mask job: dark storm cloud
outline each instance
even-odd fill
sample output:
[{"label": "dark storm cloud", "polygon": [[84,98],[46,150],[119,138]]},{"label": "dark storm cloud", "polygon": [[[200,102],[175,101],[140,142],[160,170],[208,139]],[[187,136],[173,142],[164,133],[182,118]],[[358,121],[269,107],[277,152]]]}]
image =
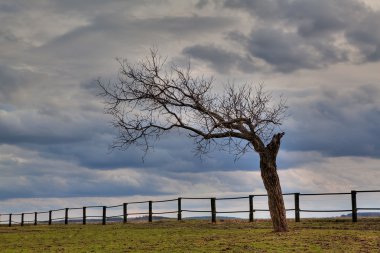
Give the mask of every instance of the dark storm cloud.
[{"label": "dark storm cloud", "polygon": [[149,182],[144,182],[144,185],[133,186],[128,184],[126,181],[115,184],[115,182],[106,180],[99,180],[100,175],[96,175],[92,178],[87,176],[90,172],[82,171],[84,174],[69,178],[70,173],[67,173],[64,178],[66,178],[65,186],[59,185],[56,180],[44,176],[38,177],[33,175],[27,179],[27,183],[20,184],[18,183],[12,183],[12,185],[5,183],[4,182],[0,188],[0,199],[2,200],[12,198],[38,198],[61,197],[76,197],[74,196],[87,197],[96,196],[100,197],[146,195],[158,195],[168,193],[157,188],[156,185]]},{"label": "dark storm cloud", "polygon": [[380,61],[380,12],[375,13],[371,13],[359,22],[353,25],[352,29],[346,30],[346,36],[348,40],[360,50],[367,61]]},{"label": "dark storm cloud", "polygon": [[303,39],[298,34],[285,32],[280,29],[262,28],[255,30],[253,30],[246,43],[246,48],[252,56],[258,57],[271,65],[278,71],[286,73],[288,72],[292,72],[301,68],[310,69],[316,69],[321,68],[333,63],[343,61],[347,59],[346,56],[347,52],[327,42],[322,43],[317,40],[308,41]]},{"label": "dark storm cloud", "polygon": [[[187,138],[185,133],[179,134],[175,132],[163,136],[161,140],[155,144],[155,148],[148,153],[143,162],[143,151],[133,147],[125,151],[113,150],[108,149],[116,135],[109,123],[110,118],[104,117],[102,107],[91,107],[91,100],[100,102],[101,98],[91,95],[96,93],[95,82],[83,82],[81,86],[75,87],[75,93],[80,94],[81,103],[68,105],[64,99],[58,104],[49,104],[49,100],[54,98],[47,98],[37,90],[29,95],[41,100],[39,105],[32,110],[23,107],[17,108],[10,104],[3,104],[0,108],[0,144],[6,144],[18,146],[28,150],[34,150],[39,152],[41,157],[46,159],[70,161],[74,164],[92,169],[111,170],[118,168],[137,168],[150,170],[155,173],[172,172],[192,172],[213,171],[217,170],[226,171],[233,169],[251,170],[258,168],[257,157],[252,154],[244,157],[234,164],[234,157],[223,152],[214,151],[202,160],[195,156],[193,142]],[[55,93],[65,92],[58,89]],[[33,82],[28,84],[33,85]]]},{"label": "dark storm cloud", "polygon": [[[49,6],[57,11],[77,11],[83,13],[87,15],[93,15],[103,10],[103,12],[116,12],[121,9],[122,10],[126,10],[135,8],[142,5],[146,5],[146,1],[136,0],[122,1],[124,0],[112,0],[105,2],[102,0],[84,0],[80,1],[72,0],[67,0],[63,1],[59,0],[53,0],[49,2],[51,6]],[[165,1],[158,0],[157,3],[160,4],[164,3]],[[115,9],[116,6],[119,9]]]},{"label": "dark storm cloud", "polygon": [[214,151],[202,158],[195,155],[193,141],[187,137],[185,133],[181,134],[174,132],[163,135],[161,140],[155,143],[153,148],[146,154],[135,146],[123,151],[117,149],[113,150],[109,149],[115,135],[113,132],[106,135],[99,135],[91,139],[76,143],[52,143],[49,145],[28,145],[24,147],[34,150],[39,150],[44,158],[49,159],[63,159],[87,168],[105,170],[112,170],[118,168],[136,168],[164,174],[168,172],[178,172],[176,173],[189,172],[228,171],[233,169],[248,170],[254,170],[258,168],[258,157],[253,153],[249,153],[242,157],[238,161],[234,162],[234,156],[224,151]]},{"label": "dark storm cloud", "polygon": [[380,95],[380,89],[378,85],[365,85],[360,87],[343,90],[336,90],[332,88],[324,89],[304,94],[302,98],[290,97],[295,102],[290,106],[292,116],[296,122],[293,126],[288,128],[288,136],[284,148],[291,150],[306,150],[318,151],[328,156],[357,156],[380,157],[380,140],[375,137],[380,136],[379,124],[380,126],[380,106],[378,98]]},{"label": "dark storm cloud", "polygon": [[[186,190],[198,184],[204,187],[209,179],[219,184],[221,179],[226,183],[229,179],[220,174],[220,179],[214,178],[211,174],[206,179],[202,174],[214,170],[208,165],[223,165],[220,156],[210,160],[197,169],[192,168],[182,169],[186,164],[182,159],[181,152],[172,152],[173,158],[167,159],[161,153],[160,159],[147,157],[148,163],[158,162],[150,168],[141,167],[142,162],[136,163],[139,167],[133,167],[133,160],[126,164],[129,168],[114,169],[110,170],[96,169],[86,166],[77,165],[72,157],[61,154],[54,157],[47,157],[49,151],[36,148],[30,149],[8,146],[0,146],[1,155],[0,168],[2,175],[0,179],[0,199],[5,199],[19,197],[23,198],[38,197],[101,196],[120,196],[170,194],[175,194],[186,185]],[[102,151],[93,156],[100,155],[96,161],[106,158]],[[124,156],[132,158],[133,153],[125,152]],[[91,148],[86,153],[90,153],[95,149]],[[119,159],[124,155],[118,153]],[[71,145],[66,148],[78,147]],[[77,148],[72,152],[81,151]],[[163,165],[162,160],[168,164]],[[56,152],[52,150],[50,154]],[[215,170],[221,171],[223,168]]]},{"label": "dark storm cloud", "polygon": [[[252,31],[249,35],[240,34],[240,38],[236,40],[242,44],[252,57],[260,59],[272,66],[275,71],[287,73],[302,69],[316,69],[325,67],[338,62],[371,62],[380,60],[380,12],[372,10],[360,2],[352,0],[346,1],[332,1],[328,0],[318,1],[303,1],[299,0],[293,1],[286,0],[254,1],[227,0],[224,4],[226,8],[238,9],[250,13],[254,19]],[[236,60],[230,60],[230,64],[223,66],[217,60],[226,55],[219,52],[220,57],[206,57],[209,55],[213,55],[222,50],[218,48],[196,45],[196,49],[202,47],[204,56],[200,57],[194,52],[192,56],[206,61],[218,71],[232,66]],[[232,55],[232,59],[237,59],[236,55]],[[231,34],[238,34],[237,30]]]},{"label": "dark storm cloud", "polygon": [[23,72],[12,69],[4,65],[0,65],[0,103],[1,105],[1,101],[9,101],[11,96],[26,82],[25,76]]},{"label": "dark storm cloud", "polygon": [[[151,18],[135,18],[123,15],[119,13],[112,15],[100,15],[93,17],[90,23],[86,25],[80,26],[66,33],[51,40],[38,48],[32,50],[34,54],[44,58],[48,61],[54,62],[56,66],[65,65],[66,69],[71,75],[78,74],[78,77],[90,79],[90,76],[84,76],[94,71],[94,67],[86,69],[90,61],[100,69],[114,57],[122,57],[131,50],[137,48],[144,47],[148,48],[154,45],[165,45],[165,40],[186,40],[192,38],[201,38],[208,35],[210,30],[214,32],[220,31],[236,23],[236,20],[228,17],[215,17],[187,16]],[[69,67],[66,63],[70,63]]]},{"label": "dark storm cloud", "polygon": [[224,28],[235,23],[237,21],[231,18],[225,17],[205,17],[195,15],[187,17],[168,17],[138,20],[133,24],[139,29],[147,29],[157,31],[166,31],[166,32],[184,36],[194,35],[194,33],[207,32],[210,30]]},{"label": "dark storm cloud", "polygon": [[[210,29],[215,29],[219,30],[234,24],[237,20],[227,17],[207,17],[194,15],[192,16],[164,17],[156,18],[133,18],[119,14],[111,16],[105,15],[100,15],[93,17],[90,24],[80,27],[54,39],[42,48],[46,51],[45,47],[50,47],[53,45],[65,45],[81,38],[92,36],[97,36],[102,41],[108,41],[111,43],[115,40],[126,39],[133,34],[141,36],[148,36],[151,38],[151,42],[159,38],[163,33],[167,34],[171,34],[182,38],[192,36],[200,36],[204,33],[208,33]],[[108,40],[108,36],[112,36],[112,40]],[[81,42],[82,46],[88,46]]]},{"label": "dark storm cloud", "polygon": [[217,47],[213,45],[195,45],[193,46],[187,47],[183,49],[182,53],[193,58],[205,61],[209,63],[212,68],[221,73],[228,73],[232,69],[236,68],[244,72],[251,72],[256,70],[253,60],[248,57],[250,56],[243,57],[236,53],[227,51]]},{"label": "dark storm cloud", "polygon": [[291,72],[301,67],[304,68],[317,68],[320,61],[315,61],[314,53],[311,47],[307,46],[299,40],[299,37],[294,34],[288,33],[284,33],[280,30],[264,29],[260,29],[252,32],[251,36],[250,36],[247,48],[251,54],[266,61],[268,63],[276,67],[277,70],[283,72]]},{"label": "dark storm cloud", "polygon": [[38,110],[28,110],[24,108],[19,109],[11,104],[7,106],[0,107],[3,111],[0,110],[0,144],[44,145],[68,143],[79,143],[93,138],[108,128],[104,118],[101,114],[97,115],[83,107],[80,112],[71,111],[71,109],[65,111],[52,105],[48,107],[41,106]]},{"label": "dark storm cloud", "polygon": [[[15,198],[56,197],[83,196],[113,196],[142,194],[151,195],[166,193],[159,180],[146,173],[142,172],[137,173],[132,170],[119,170],[111,172],[106,172],[98,170],[93,170],[73,165],[70,161],[54,160],[46,159],[35,154],[32,156],[39,159],[29,160],[28,153],[32,152],[21,148],[19,158],[29,162],[21,164],[17,159],[12,161],[12,157],[0,161],[0,169],[2,173],[0,188],[0,199]],[[7,153],[2,147],[2,154]]]},{"label": "dark storm cloud", "polygon": [[322,1],[283,0],[273,0],[265,1],[255,0],[251,1],[239,0],[226,0],[224,6],[228,8],[241,9],[250,13],[255,18],[265,21],[280,24],[292,25],[296,28],[298,33],[304,36],[313,36],[327,34],[343,29],[350,24],[346,24],[350,17],[346,17],[347,14],[351,14],[351,19],[356,17],[352,16],[356,13],[361,14],[361,13],[366,14],[367,10],[364,5],[356,1],[347,0],[349,1],[321,0]]},{"label": "dark storm cloud", "polygon": [[11,13],[16,12],[20,9],[18,5],[14,3],[0,3],[0,12],[6,12]]},{"label": "dark storm cloud", "polygon": [[196,4],[195,6],[199,9],[201,9],[205,7],[207,4],[208,6],[209,1],[207,0],[199,0]]},{"label": "dark storm cloud", "polygon": [[1,45],[3,43],[14,43],[18,41],[17,35],[16,37],[11,31],[7,30],[0,30],[0,41]]}]

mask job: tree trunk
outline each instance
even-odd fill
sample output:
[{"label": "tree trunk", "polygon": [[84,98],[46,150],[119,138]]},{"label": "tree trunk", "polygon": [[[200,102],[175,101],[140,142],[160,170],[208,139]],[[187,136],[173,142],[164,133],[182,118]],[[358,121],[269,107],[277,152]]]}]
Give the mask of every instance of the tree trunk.
[{"label": "tree trunk", "polygon": [[265,153],[260,154],[260,166],[262,179],[268,195],[268,204],[273,226],[275,232],[284,232],[288,231],[288,226],[287,224],[285,207],[279,178],[277,172],[276,160],[277,152],[274,152],[267,146]]}]

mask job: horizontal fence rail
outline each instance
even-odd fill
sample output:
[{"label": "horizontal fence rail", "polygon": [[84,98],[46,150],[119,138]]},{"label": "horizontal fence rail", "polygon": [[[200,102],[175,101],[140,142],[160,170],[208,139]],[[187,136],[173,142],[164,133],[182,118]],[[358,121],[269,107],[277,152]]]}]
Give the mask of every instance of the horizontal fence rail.
[{"label": "horizontal fence rail", "polygon": [[[254,208],[254,198],[259,197],[269,197],[265,194],[253,194],[248,196],[232,197],[181,197],[174,199],[126,202],[118,205],[104,206],[89,206],[57,209],[39,212],[12,213],[4,214],[0,214],[0,217],[6,217],[6,221],[0,220],[0,224],[5,224],[9,226],[16,225],[23,226],[27,224],[32,225],[44,224],[51,225],[54,223],[67,224],[71,222],[80,223],[84,225],[89,221],[98,222],[104,225],[108,222],[119,222],[128,223],[128,216],[137,215],[143,215],[143,218],[147,218],[148,222],[153,222],[153,215],[173,214],[177,214],[177,220],[181,222],[183,213],[209,213],[211,218],[211,222],[216,223],[217,214],[248,213],[248,218],[250,222],[254,222],[254,212],[268,212],[268,209]],[[374,190],[358,191],[352,190],[351,192],[319,193],[287,193],[282,196],[293,196],[294,200],[294,208],[287,208],[285,212],[294,212],[295,221],[300,222],[302,212],[307,213],[318,213],[351,212],[352,222],[357,222],[358,216],[358,211],[380,211],[380,207],[358,207],[357,202],[358,194],[380,193],[380,190]],[[337,196],[341,195],[346,195],[350,196],[351,209],[305,209],[301,208],[300,196]],[[217,202],[239,200],[244,200],[248,198],[247,210],[241,210],[217,211]],[[208,200],[210,209],[206,210],[182,209],[184,201],[195,201],[201,201]],[[154,204],[166,204],[172,201],[178,207],[172,210],[157,211],[153,212]],[[138,212],[129,211],[133,205],[144,205],[147,211],[136,211]],[[118,213],[111,215],[110,212],[117,208]],[[89,211],[98,213],[98,215],[89,215]],[[76,212],[75,216],[69,216],[72,212]]]}]

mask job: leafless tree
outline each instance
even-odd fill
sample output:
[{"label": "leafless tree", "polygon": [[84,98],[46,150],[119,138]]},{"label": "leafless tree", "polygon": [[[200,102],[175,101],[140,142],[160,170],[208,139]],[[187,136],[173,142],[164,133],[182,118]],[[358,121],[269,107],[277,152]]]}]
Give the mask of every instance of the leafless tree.
[{"label": "leafless tree", "polygon": [[213,91],[213,80],[191,76],[190,67],[184,69],[176,66],[166,68],[165,61],[158,55],[157,50],[151,50],[150,56],[135,64],[131,64],[125,60],[119,60],[120,66],[117,82],[105,84],[99,81],[101,92],[106,104],[106,113],[112,115],[114,126],[120,131],[113,148],[127,148],[133,145],[141,146],[146,152],[164,132],[176,129],[186,130],[195,142],[197,151],[201,154],[208,152],[215,146],[228,149],[236,155],[240,155],[251,149],[259,154],[261,174],[268,196],[269,208],[275,232],[288,231],[285,208],[279,179],[277,171],[276,159],[284,132],[275,132],[285,119],[287,106],[282,98],[275,105],[270,93],[264,91],[263,86],[254,87],[247,85],[240,86],[226,85],[223,95]]}]

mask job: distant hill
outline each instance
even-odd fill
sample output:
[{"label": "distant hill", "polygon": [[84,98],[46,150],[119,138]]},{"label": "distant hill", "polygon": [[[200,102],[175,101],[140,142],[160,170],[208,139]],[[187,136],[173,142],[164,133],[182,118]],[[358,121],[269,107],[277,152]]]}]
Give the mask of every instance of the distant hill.
[{"label": "distant hill", "polygon": [[[380,212],[361,212],[357,213],[357,216],[360,217],[380,217]],[[342,215],[339,217],[352,217],[352,216],[351,212],[350,214]]]}]

